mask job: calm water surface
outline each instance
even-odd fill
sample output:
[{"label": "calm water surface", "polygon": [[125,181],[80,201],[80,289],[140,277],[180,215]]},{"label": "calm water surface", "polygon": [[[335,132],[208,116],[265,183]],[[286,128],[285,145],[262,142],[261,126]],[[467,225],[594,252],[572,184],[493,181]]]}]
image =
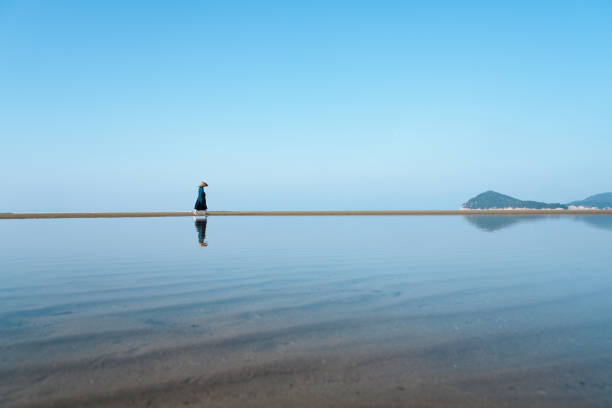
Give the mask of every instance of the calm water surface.
[{"label": "calm water surface", "polygon": [[227,407],[262,406],[566,407],[611,407],[612,398],[612,217],[603,216],[561,217],[210,217],[206,225],[187,218],[157,219],[0,220],[0,405],[8,407],[154,407],[177,406]]}]

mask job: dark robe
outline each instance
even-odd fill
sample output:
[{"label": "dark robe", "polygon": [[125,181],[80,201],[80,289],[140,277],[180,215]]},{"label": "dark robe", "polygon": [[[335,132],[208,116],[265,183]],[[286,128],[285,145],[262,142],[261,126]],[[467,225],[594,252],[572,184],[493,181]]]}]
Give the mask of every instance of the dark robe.
[{"label": "dark robe", "polygon": [[198,197],[194,207],[194,209],[199,211],[203,211],[207,210],[206,197],[206,195],[203,187],[199,187],[198,192]]}]

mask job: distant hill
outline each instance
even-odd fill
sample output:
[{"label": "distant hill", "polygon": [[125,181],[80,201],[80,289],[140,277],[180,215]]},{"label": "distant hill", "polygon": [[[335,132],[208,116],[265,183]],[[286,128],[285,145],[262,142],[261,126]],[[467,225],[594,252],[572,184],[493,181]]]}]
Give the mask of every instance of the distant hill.
[{"label": "distant hill", "polygon": [[514,208],[537,209],[553,209],[560,208],[567,209],[569,206],[559,203],[548,203],[533,201],[526,201],[492,191],[487,191],[472,198],[463,204],[462,208],[469,209],[495,209]]},{"label": "distant hill", "polygon": [[575,201],[567,204],[555,203],[547,203],[535,201],[526,201],[492,191],[487,191],[472,198],[462,205],[462,209],[503,209],[507,208],[526,209],[567,209],[571,206],[579,207],[605,209],[612,209],[612,193],[610,192],[593,195],[583,200]]},{"label": "distant hill", "polygon": [[567,205],[577,206],[590,207],[602,208],[600,209],[608,208],[612,208],[612,192],[608,192],[594,195],[587,198],[583,200],[571,202]]}]

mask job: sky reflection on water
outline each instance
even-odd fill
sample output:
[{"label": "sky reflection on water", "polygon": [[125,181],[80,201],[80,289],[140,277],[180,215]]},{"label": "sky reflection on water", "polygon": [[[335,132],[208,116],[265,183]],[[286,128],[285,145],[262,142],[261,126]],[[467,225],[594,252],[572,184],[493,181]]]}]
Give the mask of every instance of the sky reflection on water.
[{"label": "sky reflection on water", "polygon": [[165,406],[185,403],[218,406],[320,405],[335,406],[427,404],[437,406],[610,406],[612,392],[612,302],[609,295],[612,285],[609,250],[612,239],[609,217],[475,217],[210,217],[206,219],[12,220],[1,223],[0,238],[0,402],[6,406]]}]

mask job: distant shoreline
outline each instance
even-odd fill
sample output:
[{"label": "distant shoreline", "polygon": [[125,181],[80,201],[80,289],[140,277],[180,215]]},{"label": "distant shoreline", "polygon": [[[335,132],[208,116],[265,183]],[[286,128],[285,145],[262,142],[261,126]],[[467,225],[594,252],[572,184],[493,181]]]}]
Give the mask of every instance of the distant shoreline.
[{"label": "distant shoreline", "polygon": [[[391,210],[357,211],[209,211],[208,216],[454,216],[458,215],[465,216],[482,216],[491,215],[508,216],[519,215],[523,216],[528,215],[612,215],[612,210],[568,210],[548,209],[534,210],[530,209],[514,210],[497,209],[493,210],[475,209],[463,209],[459,210]],[[174,217],[193,216],[194,212],[185,211],[181,212],[76,212],[54,213],[0,213],[0,219],[46,219],[69,218],[133,218],[156,217]],[[204,216],[203,212],[197,215]]]}]

